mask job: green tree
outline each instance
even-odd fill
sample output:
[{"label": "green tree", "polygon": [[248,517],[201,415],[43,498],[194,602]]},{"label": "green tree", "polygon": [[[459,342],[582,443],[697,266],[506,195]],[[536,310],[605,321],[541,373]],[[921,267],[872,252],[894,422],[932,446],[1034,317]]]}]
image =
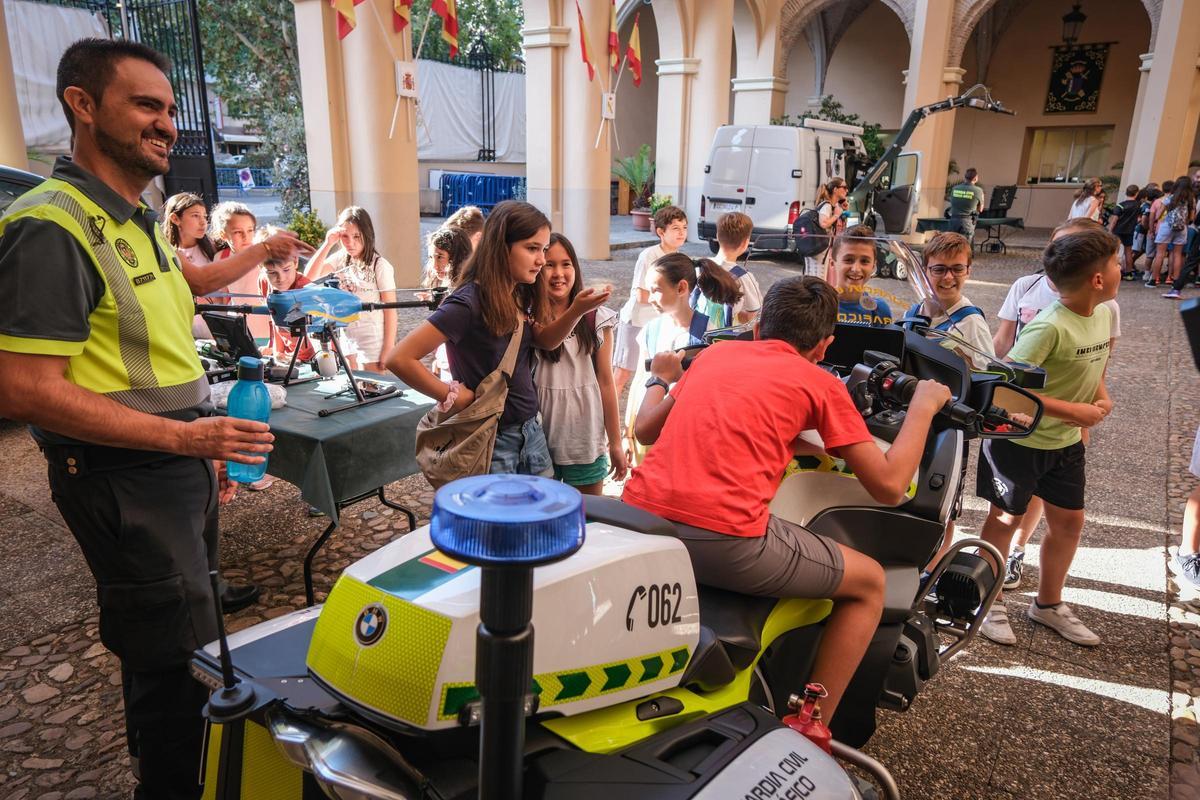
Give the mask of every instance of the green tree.
[{"label": "green tree", "polygon": [[283,219],[290,218],[293,212],[310,208],[309,187],[293,4],[290,0],[198,0],[206,72],[215,79],[216,90],[225,102],[231,115],[247,120],[251,128],[263,138],[261,159],[275,168],[275,183],[281,190]]},{"label": "green tree", "polygon": [[[459,59],[465,59],[476,39],[482,36],[500,69],[514,69],[523,64],[522,47],[523,6],[521,0],[457,0]],[[441,37],[442,27],[441,21],[431,10],[428,0],[416,0],[412,11],[413,47],[415,52],[427,19],[429,23],[422,51],[422,58],[449,60],[449,47]]]}]

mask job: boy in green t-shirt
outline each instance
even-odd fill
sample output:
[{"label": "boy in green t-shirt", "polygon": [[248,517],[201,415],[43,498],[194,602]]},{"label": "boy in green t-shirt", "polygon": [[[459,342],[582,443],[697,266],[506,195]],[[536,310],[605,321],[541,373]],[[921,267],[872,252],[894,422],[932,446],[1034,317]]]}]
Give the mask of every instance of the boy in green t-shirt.
[{"label": "boy in green t-shirt", "polygon": [[[1005,554],[1034,494],[1043,500],[1048,531],[1042,543],[1038,594],[1026,613],[1031,620],[1050,627],[1070,641],[1085,646],[1097,646],[1100,638],[1085,626],[1061,600],[1062,589],[1080,539],[1084,521],[1085,461],[1081,430],[1099,424],[1113,409],[1103,380],[1111,333],[1110,309],[1102,303],[1115,297],[1120,283],[1119,240],[1106,230],[1096,228],[1065,235],[1051,242],[1044,251],[1043,263],[1046,275],[1058,289],[1061,297],[1043,310],[1024,328],[1008,359],[1044,367],[1047,376],[1045,388],[1040,393],[1045,413],[1036,430],[1026,439],[984,441],[979,462],[976,494],[992,503],[981,536]],[[984,637],[1001,644],[1016,644],[1004,603],[999,598],[981,627]]]}]

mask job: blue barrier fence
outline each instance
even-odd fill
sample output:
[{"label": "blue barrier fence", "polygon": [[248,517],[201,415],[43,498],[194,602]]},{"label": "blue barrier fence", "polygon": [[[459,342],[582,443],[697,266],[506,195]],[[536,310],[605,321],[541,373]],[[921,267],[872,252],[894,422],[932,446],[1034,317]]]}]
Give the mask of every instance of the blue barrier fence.
[{"label": "blue barrier fence", "polygon": [[[238,174],[242,167],[216,167],[216,174],[218,188],[240,188],[241,184]],[[273,188],[273,170],[268,168],[249,168],[256,188]]]},{"label": "blue barrier fence", "polygon": [[526,179],[521,176],[508,176],[467,173],[443,173],[440,184],[442,215],[447,217],[464,206],[475,205],[487,214],[497,203],[511,199],[524,199],[526,194]]}]

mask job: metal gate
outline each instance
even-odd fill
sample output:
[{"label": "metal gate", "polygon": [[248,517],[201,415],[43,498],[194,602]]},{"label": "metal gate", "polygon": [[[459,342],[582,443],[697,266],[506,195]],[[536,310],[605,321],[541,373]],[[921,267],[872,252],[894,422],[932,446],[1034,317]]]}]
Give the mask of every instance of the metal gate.
[{"label": "metal gate", "polygon": [[167,56],[171,63],[170,77],[178,107],[176,121],[180,135],[170,158],[171,170],[164,178],[166,196],[185,191],[201,195],[210,207],[218,201],[212,134],[206,88],[196,0],[59,0],[41,0],[50,4],[79,8],[103,15],[113,38],[125,38],[147,44]]}]

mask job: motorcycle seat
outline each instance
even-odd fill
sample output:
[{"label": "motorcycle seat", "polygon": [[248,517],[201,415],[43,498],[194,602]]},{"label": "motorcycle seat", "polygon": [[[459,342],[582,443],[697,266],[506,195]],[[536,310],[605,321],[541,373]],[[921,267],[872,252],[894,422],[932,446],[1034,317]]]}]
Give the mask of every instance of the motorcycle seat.
[{"label": "motorcycle seat", "polygon": [[655,535],[673,536],[677,533],[672,522],[654,514],[624,503],[618,499],[600,496],[585,496],[584,501],[585,518],[589,522],[599,522],[632,531]]}]

